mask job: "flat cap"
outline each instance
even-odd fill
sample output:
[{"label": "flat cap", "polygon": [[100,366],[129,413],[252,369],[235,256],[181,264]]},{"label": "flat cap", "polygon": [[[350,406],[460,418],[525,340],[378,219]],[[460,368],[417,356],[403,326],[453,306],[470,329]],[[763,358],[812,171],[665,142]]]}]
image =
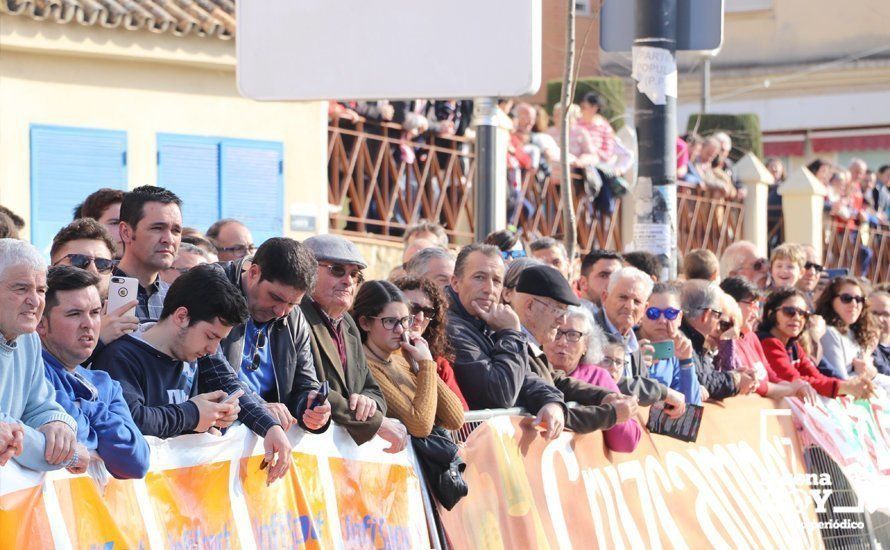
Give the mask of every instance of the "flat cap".
[{"label": "flat cap", "polygon": [[541,297],[547,297],[568,305],[579,306],[581,302],[572,290],[568,282],[559,271],[548,265],[537,265],[526,268],[520,275],[516,289],[517,292],[525,293]]},{"label": "flat cap", "polygon": [[356,245],[345,238],[336,235],[328,234],[324,234],[311,237],[302,242],[311,250],[318,261],[327,261],[345,264],[352,264],[357,265],[363,269],[368,267]]}]

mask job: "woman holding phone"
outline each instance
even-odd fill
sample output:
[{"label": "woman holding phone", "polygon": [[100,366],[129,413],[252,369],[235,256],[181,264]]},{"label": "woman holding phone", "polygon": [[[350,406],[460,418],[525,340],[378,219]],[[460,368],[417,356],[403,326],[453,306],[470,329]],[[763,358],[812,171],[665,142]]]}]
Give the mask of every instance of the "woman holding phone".
[{"label": "woman holding phone", "polygon": [[878,331],[871,315],[863,287],[857,279],[849,277],[838,277],[831,281],[816,301],[815,312],[823,318],[827,326],[826,330],[820,341],[822,346],[823,360],[820,364],[820,369],[825,374],[841,379],[856,375],[866,376],[872,378],[877,373],[871,360],[871,355],[877,343]]},{"label": "woman holding phone", "polygon": [[[359,328],[368,365],[387,402],[387,416],[403,422],[411,436],[422,438],[430,436],[435,425],[448,430],[457,430],[463,425],[464,411],[459,399],[437,375],[435,362],[427,342],[421,337],[409,337],[415,318],[410,312],[408,299],[395,285],[387,281],[376,280],[365,282],[357,293],[351,314]],[[412,358],[418,367],[415,371],[407,358]]]}]

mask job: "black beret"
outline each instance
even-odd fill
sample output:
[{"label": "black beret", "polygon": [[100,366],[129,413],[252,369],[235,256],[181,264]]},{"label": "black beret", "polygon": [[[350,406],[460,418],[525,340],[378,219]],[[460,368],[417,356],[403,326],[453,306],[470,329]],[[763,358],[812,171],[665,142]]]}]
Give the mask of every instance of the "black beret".
[{"label": "black beret", "polygon": [[520,275],[516,289],[517,292],[525,293],[541,297],[548,297],[567,305],[580,306],[580,301],[563,275],[553,267],[545,265],[537,265],[525,269]]}]

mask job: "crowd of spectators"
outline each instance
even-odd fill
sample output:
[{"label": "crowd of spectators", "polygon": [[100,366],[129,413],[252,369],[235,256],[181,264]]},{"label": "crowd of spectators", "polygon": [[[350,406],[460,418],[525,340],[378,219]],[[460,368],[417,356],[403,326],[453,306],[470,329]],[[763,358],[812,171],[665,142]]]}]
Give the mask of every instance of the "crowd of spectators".
[{"label": "crowd of spectators", "polygon": [[[871,287],[853,276],[826,278],[811,249],[785,242],[764,259],[751,242],[735,242],[718,257],[706,249],[688,252],[678,281],[662,281],[659,261],[651,254],[593,250],[574,263],[561,243],[548,237],[524,245],[513,231],[498,231],[453,253],[442,226],[424,221],[405,230],[403,259],[387,280],[365,281],[366,261],[355,243],[334,234],[316,235],[302,242],[276,237],[255,245],[248,227],[234,219],[221,220],[203,232],[183,226],[181,199],[163,187],[145,186],[117,195],[103,189],[88,197],[76,213],[98,216],[77,218],[58,232],[50,250],[51,268],[34,246],[11,237],[0,240],[0,465],[12,458],[29,469],[83,472],[92,461],[101,462],[114,478],[139,478],[149,469],[146,435],[165,439],[199,431],[219,435],[238,420],[263,439],[270,482],[286,474],[292,444],[285,432],[293,426],[321,434],[333,423],[342,426],[359,446],[379,435],[392,453],[462,428],[465,410],[525,408],[543,437],[554,440],[565,430],[581,433],[601,431],[611,451],[632,453],[641,439],[638,406],[659,407],[675,419],[689,406],[749,394],[814,400],[816,395],[867,398],[890,389],[890,296],[887,284]],[[138,281],[135,299],[108,311],[109,287],[124,277]],[[108,230],[109,218],[118,220],[115,235]],[[581,121],[595,129],[596,116]]]}]

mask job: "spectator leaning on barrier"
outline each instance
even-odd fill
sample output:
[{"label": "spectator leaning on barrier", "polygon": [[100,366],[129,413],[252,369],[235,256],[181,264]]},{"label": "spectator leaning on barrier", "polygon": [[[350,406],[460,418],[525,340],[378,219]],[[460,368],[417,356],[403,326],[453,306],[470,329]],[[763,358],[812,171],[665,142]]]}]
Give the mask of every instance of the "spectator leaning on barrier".
[{"label": "spectator leaning on barrier", "polygon": [[721,325],[721,318],[724,314],[722,302],[722,292],[716,284],[700,280],[693,280],[685,283],[682,289],[681,300],[684,317],[680,328],[693,344],[693,357],[699,382],[708,395],[708,399],[721,400],[740,394],[748,394],[756,388],[756,376],[749,370],[735,370],[735,328]]},{"label": "spectator leaning on barrier", "polygon": [[582,306],[589,310],[594,316],[598,313],[601,306],[601,296],[608,286],[612,274],[621,268],[623,259],[621,255],[616,252],[605,250],[594,249],[584,256],[582,260],[578,286],[582,301]]},{"label": "spectator leaning on barrier", "polygon": [[21,425],[21,439],[15,438],[17,461],[21,466],[42,471],[77,467],[80,463],[80,458],[88,451],[77,443],[77,424],[55,400],[53,388],[44,375],[39,337],[35,332],[45,305],[46,279],[46,264],[38,250],[28,243],[11,239],[0,239],[0,339],[0,423],[15,425],[4,430],[17,431],[16,425]]},{"label": "spectator leaning on barrier", "polygon": [[623,371],[623,376],[617,383],[623,394],[636,396],[641,405],[648,406],[660,401],[666,402],[670,406],[665,409],[671,417],[681,415],[685,409],[685,399],[683,394],[654,379],[649,377],[648,368],[633,329],[642,319],[653,284],[649,276],[633,267],[623,267],[611,275],[608,286],[601,295],[603,307],[594,317],[598,325],[608,334],[615,336],[623,342],[628,355]]},{"label": "spectator leaning on barrier", "polygon": [[452,285],[445,290],[450,303],[447,318],[447,333],[455,353],[453,367],[458,383],[471,409],[523,407],[532,414],[536,414],[536,423],[547,427],[542,436],[551,439],[558,437],[564,427],[566,408],[562,394],[530,370],[526,351],[527,339],[521,329],[519,318],[510,307],[499,303],[504,274],[504,263],[497,246],[474,243],[463,248],[458,255]]},{"label": "spectator leaning on barrier", "polygon": [[[351,313],[359,328],[369,366],[386,399],[388,416],[402,422],[411,436],[419,438],[429,437],[435,426],[456,432],[463,424],[464,415],[460,400],[437,375],[432,354],[424,338],[409,335],[416,318],[411,314],[408,301],[399,289],[389,281],[367,281],[358,292]],[[409,357],[417,367],[416,372],[408,361]],[[402,337],[408,333],[410,344]]]},{"label": "spectator leaning on barrier", "polygon": [[672,342],[674,346],[674,356],[665,358],[655,358],[649,367],[648,376],[683,394],[687,403],[701,405],[701,390],[692,356],[693,352],[691,341],[679,330],[683,317],[680,300],[680,288],[669,283],[656,283],[647,301],[645,313],[636,332],[637,338],[649,342]]},{"label": "spectator leaning on barrier", "polygon": [[142,325],[139,332],[122,337],[106,347],[93,364],[93,369],[106,371],[120,383],[134,420],[144,435],[167,438],[193,432],[216,433],[239,420],[264,440],[265,458],[270,463],[268,482],[282,477],[289,467],[291,446],[281,425],[250,392],[235,400],[225,400],[243,388],[236,375],[218,351],[220,343],[235,325],[243,323],[248,311],[246,303],[237,288],[230,283],[218,265],[209,264],[196,267],[180,277],[169,289],[159,321]]},{"label": "spectator leaning on barrier", "polygon": [[837,277],[830,282],[820,295],[815,304],[815,312],[825,320],[827,328],[821,339],[823,361],[818,365],[823,374],[844,380],[853,375],[861,375],[872,379],[877,372],[871,360],[872,353],[877,344],[878,334],[874,319],[871,314],[863,286],[857,279],[849,277]]},{"label": "spectator leaning on barrier", "polygon": [[532,242],[529,246],[531,256],[537,259],[543,263],[556,269],[567,281],[570,280],[571,263],[567,255],[567,252],[563,243],[551,237],[543,237]]},{"label": "spectator leaning on barrier", "polygon": [[209,263],[213,263],[214,261],[210,254],[202,248],[192,244],[181,242],[177,255],[171,267],[167,268],[160,272],[159,276],[163,282],[169,285],[173,283],[178,277],[197,265]]},{"label": "spectator leaning on barrier", "polygon": [[439,289],[443,289],[449,284],[454,271],[454,265],[455,261],[451,252],[446,249],[437,247],[423,249],[413,256],[405,265],[405,274],[411,277],[426,279],[436,285]]},{"label": "spectator leaning on barrier", "polygon": [[238,260],[250,254],[256,250],[251,233],[245,225],[236,219],[229,218],[216,221],[207,231],[206,235],[216,247],[219,261],[231,261]]},{"label": "spectator leaning on barrier", "polygon": [[409,301],[410,311],[414,318],[414,323],[411,328],[411,335],[422,337],[428,344],[437,368],[438,375],[460,400],[465,411],[470,409],[457,383],[451,364],[453,357],[445,331],[445,318],[447,306],[443,292],[428,280],[409,277],[398,278],[394,283],[403,293]]},{"label": "spectator leaning on barrier", "polygon": [[819,283],[820,275],[824,269],[820,261],[816,256],[816,251],[812,245],[800,245],[805,257],[804,268],[795,286],[798,289],[802,291],[809,306],[812,307],[815,298],[814,293]]},{"label": "spectator leaning on barrier", "polygon": [[[591,314],[585,308],[571,305],[560,323],[554,338],[543,346],[548,362],[552,368],[579,381],[611,391],[604,401],[611,404],[616,408],[616,423],[613,427],[605,429],[603,434],[607,447],[615,452],[632,452],[636,447],[641,436],[641,427],[633,417],[637,411],[637,403],[635,398],[622,395],[609,370],[597,365],[604,359],[604,346],[606,339],[602,331],[595,323]],[[619,344],[618,351],[623,355],[623,349]],[[570,410],[569,422],[574,411]],[[623,357],[619,361],[623,366]]]},{"label": "spectator leaning on barrier", "polygon": [[111,475],[119,479],[142,478],[148,472],[150,453],[148,445],[134,422],[119,383],[110,378],[107,372],[86,369],[80,365],[90,357],[98,342],[101,304],[97,285],[99,280],[96,275],[76,267],[61,266],[50,268],[47,279],[46,306],[37,329],[43,348],[42,353],[46,377],[55,389],[55,399],[77,422],[77,440],[90,452],[78,457],[81,468],[85,469],[96,453]]},{"label": "spectator leaning on barrier", "polygon": [[769,263],[767,259],[759,256],[755,245],[748,241],[737,241],[726,248],[720,257],[720,275],[725,278],[736,275],[744,277],[755,284],[762,290],[768,286],[768,275]]},{"label": "spectator leaning on barrier", "polygon": [[124,194],[121,210],[120,235],[125,248],[120,262],[112,274],[119,277],[132,277],[138,280],[136,315],[141,322],[158,320],[163,307],[168,285],[159,279],[159,273],[172,265],[178,251],[182,228],[181,201],[175,194],[164,188],[146,185],[134,189]]},{"label": "spectator leaning on barrier", "polygon": [[367,364],[358,327],[347,311],[352,307],[357,289],[363,282],[362,270],[368,267],[354,243],[341,237],[329,234],[310,237],[304,243],[313,253],[318,263],[316,284],[312,293],[302,300],[301,309],[311,329],[311,352],[319,381],[327,380],[330,385],[329,401],[332,409],[332,420],[346,429],[357,444],[363,444],[378,435],[390,443],[391,448],[403,448],[407,441],[407,432],[403,426],[384,418],[387,409],[384,397]]},{"label": "spectator leaning on barrier", "polygon": [[123,245],[120,235],[120,211],[124,192],[118,189],[102,188],[88,195],[83,202],[74,209],[74,219],[83,218],[92,218],[105,227],[114,244],[111,248],[115,258],[120,258],[123,252]]},{"label": "spectator leaning on barrier", "polygon": [[317,276],[317,264],[311,251],[304,245],[292,239],[279,237],[266,240],[253,256],[222,264],[226,277],[241,293],[247,302],[248,314],[246,322],[237,324],[221,342],[221,352],[248,388],[265,402],[269,413],[275,416],[285,430],[298,421],[303,430],[320,433],[327,429],[330,419],[330,407],[327,402],[315,407],[307,407],[314,399],[319,385],[310,345],[311,329],[299,306],[305,295],[313,290]]}]

